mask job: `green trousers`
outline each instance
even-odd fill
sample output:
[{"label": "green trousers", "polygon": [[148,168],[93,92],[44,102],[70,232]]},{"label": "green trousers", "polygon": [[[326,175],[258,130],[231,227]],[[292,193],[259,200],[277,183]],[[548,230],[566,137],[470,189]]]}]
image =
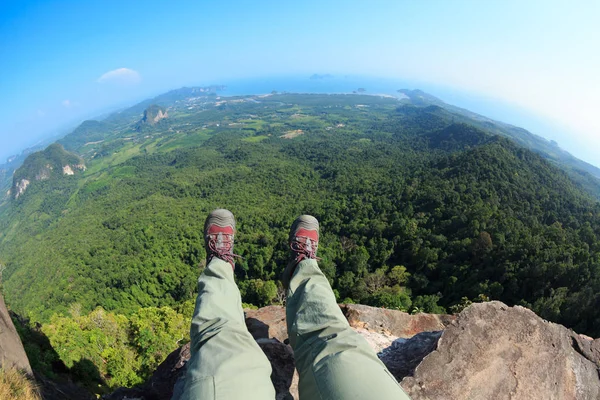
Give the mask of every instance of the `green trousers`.
[{"label": "green trousers", "polygon": [[[301,400],[340,400],[359,399],[398,400],[409,399],[363,337],[352,330],[337,304],[329,283],[314,260],[304,260],[297,267],[289,283],[286,314],[289,338],[295,355],[296,367],[299,373],[299,394]],[[275,391],[270,379],[271,371],[270,363],[246,328],[239,290],[235,284],[231,264],[215,258],[209,264],[199,279],[199,292],[191,328],[191,353],[184,382],[175,392],[173,399],[188,400],[236,400],[240,399],[257,400],[275,399]]]}]

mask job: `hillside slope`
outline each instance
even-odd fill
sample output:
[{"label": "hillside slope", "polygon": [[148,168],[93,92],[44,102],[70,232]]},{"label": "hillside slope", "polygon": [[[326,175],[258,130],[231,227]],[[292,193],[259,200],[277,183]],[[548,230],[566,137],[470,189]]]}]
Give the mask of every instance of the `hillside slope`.
[{"label": "hillside slope", "polygon": [[101,143],[80,145],[78,151],[86,156],[87,171],[71,180],[49,181],[30,190],[15,203],[0,210],[0,248],[7,266],[5,281],[7,299],[16,310],[44,323],[56,312],[66,312],[75,304],[86,312],[98,306],[127,314],[149,306],[174,306],[193,298],[198,267],[205,257],[201,232],[206,213],[217,206],[232,209],[238,220],[237,250],[243,257],[235,270],[245,301],[259,305],[269,304],[273,296],[262,282],[274,281],[287,261],[287,227],[299,213],[311,213],[322,221],[322,268],[333,283],[339,298],[385,307],[440,312],[480,297],[530,306],[545,317],[590,334],[598,334],[600,312],[595,306],[600,290],[600,205],[580,190],[567,174],[538,155],[480,127],[456,121],[454,114],[437,106],[401,105],[394,99],[373,96],[285,94],[217,99],[209,96],[190,98],[163,105],[169,114],[169,124],[141,134],[134,129],[139,116]]},{"label": "hillside slope", "polygon": [[519,144],[541,155],[567,172],[572,179],[582,186],[585,190],[596,198],[600,200],[600,169],[575,157],[561,148],[554,142],[545,139],[522,128],[491,119],[462,108],[448,104],[439,99],[420,90],[400,89],[399,93],[405,96],[402,102],[424,107],[435,105],[453,114],[454,118],[478,127],[491,133],[505,136]]},{"label": "hillside slope", "polygon": [[9,157],[5,163],[0,165],[0,205],[10,199],[10,190],[13,184],[13,174],[23,163],[28,156],[33,153],[44,149],[48,144],[44,145],[37,145],[23,150],[20,154]]},{"label": "hillside slope", "polygon": [[86,168],[82,159],[78,156],[72,153],[67,152],[60,144],[54,143],[44,150],[30,154],[19,168],[13,173],[13,184],[11,190],[11,195],[16,199],[23,195],[31,183],[37,181],[45,181],[51,179],[55,179],[67,175],[74,175],[76,171],[84,171]]}]

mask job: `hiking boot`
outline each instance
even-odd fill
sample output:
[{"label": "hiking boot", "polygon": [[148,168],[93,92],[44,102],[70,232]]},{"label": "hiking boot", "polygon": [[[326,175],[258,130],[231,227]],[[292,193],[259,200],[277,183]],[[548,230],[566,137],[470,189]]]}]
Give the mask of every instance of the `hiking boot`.
[{"label": "hiking boot", "polygon": [[234,267],[235,263],[234,258],[240,256],[233,254],[235,227],[235,219],[233,215],[229,210],[223,209],[216,209],[209,214],[205,222],[204,231],[207,256],[207,263],[216,257],[229,263]]},{"label": "hiking boot", "polygon": [[316,255],[318,247],[319,235],[319,225],[318,221],[315,217],[308,215],[302,215],[295,220],[290,229],[289,238],[289,245],[294,259],[289,262],[282,275],[281,280],[285,288],[287,288],[297,266],[299,262],[305,259],[311,259],[320,260]]},{"label": "hiking boot", "polygon": [[319,222],[315,217],[308,215],[302,215],[295,220],[290,229],[289,240],[290,248],[294,256],[297,263],[305,259],[318,259],[316,255],[318,247],[319,237]]}]

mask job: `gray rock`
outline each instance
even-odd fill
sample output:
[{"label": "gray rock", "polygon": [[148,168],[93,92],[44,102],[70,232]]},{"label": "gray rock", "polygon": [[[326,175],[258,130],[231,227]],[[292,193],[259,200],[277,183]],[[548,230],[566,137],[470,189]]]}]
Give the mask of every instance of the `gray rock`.
[{"label": "gray rock", "polygon": [[600,399],[600,381],[597,360],[590,360],[586,354],[597,354],[597,344],[584,342],[578,343],[573,332],[560,325],[547,322],[528,309],[521,307],[509,307],[499,302],[489,302],[470,306],[461,313],[453,324],[447,327],[439,340],[437,349],[423,359],[414,372],[414,376],[404,378],[401,383],[413,400],[427,399],[432,400],[485,400],[491,399],[500,400],[568,399],[595,400]]},{"label": "gray rock", "polygon": [[32,372],[28,359],[20,339],[8,312],[3,298],[0,294],[0,367],[5,368],[15,368],[25,372],[31,376]]},{"label": "gray rock", "polygon": [[[566,399],[600,400],[600,341],[578,335],[562,326],[545,321],[529,310],[521,307],[509,307],[497,301],[472,305],[456,317],[420,314],[415,317],[402,312],[355,305],[342,307],[352,326],[371,344],[382,360],[414,400],[505,400]],[[273,370],[271,378],[279,400],[298,399],[297,385],[298,380],[291,348],[277,339],[284,338],[285,321],[282,307],[270,307],[247,314],[247,326],[271,363]],[[175,381],[184,374],[186,362],[189,358],[189,344],[171,354],[146,384],[134,389],[121,389],[104,399],[119,400],[135,398],[149,400],[170,399]]]},{"label": "gray rock", "polygon": [[[351,326],[358,330],[366,329],[371,332],[381,333],[393,337],[409,338],[420,332],[429,331],[439,331],[454,320],[455,316],[428,314],[421,313],[413,315],[400,311],[355,304],[343,304],[339,306]],[[245,310],[246,316],[246,326],[255,339],[266,338],[276,338],[283,343],[287,338],[285,308],[280,306],[270,306],[255,310]]]},{"label": "gray rock", "polygon": [[255,310],[244,310],[246,318],[246,325],[249,331],[256,340],[261,339],[274,338],[283,343],[288,338],[287,330],[285,308],[281,306],[268,306]]},{"label": "gray rock", "polygon": [[364,328],[402,338],[409,338],[419,333],[429,331],[438,331],[442,330],[456,318],[450,315],[445,315],[427,314],[421,313],[413,315],[400,311],[373,307],[364,305],[354,304],[346,304],[340,306],[350,325],[354,328]]}]

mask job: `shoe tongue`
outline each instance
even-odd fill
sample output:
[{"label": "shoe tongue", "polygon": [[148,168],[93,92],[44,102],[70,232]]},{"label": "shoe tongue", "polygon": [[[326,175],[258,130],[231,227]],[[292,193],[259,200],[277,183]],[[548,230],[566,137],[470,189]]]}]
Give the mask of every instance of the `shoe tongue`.
[{"label": "shoe tongue", "polygon": [[215,247],[217,251],[229,252],[232,251],[233,247],[232,235],[227,234],[227,233],[220,232],[216,234],[215,243]]},{"label": "shoe tongue", "polygon": [[307,238],[305,243],[306,247],[306,251],[310,253],[311,251],[312,253],[313,249],[312,242],[310,238]]},{"label": "shoe tongue", "polygon": [[219,232],[216,239],[216,247],[217,249],[221,249],[224,247],[223,234],[222,232]]}]

